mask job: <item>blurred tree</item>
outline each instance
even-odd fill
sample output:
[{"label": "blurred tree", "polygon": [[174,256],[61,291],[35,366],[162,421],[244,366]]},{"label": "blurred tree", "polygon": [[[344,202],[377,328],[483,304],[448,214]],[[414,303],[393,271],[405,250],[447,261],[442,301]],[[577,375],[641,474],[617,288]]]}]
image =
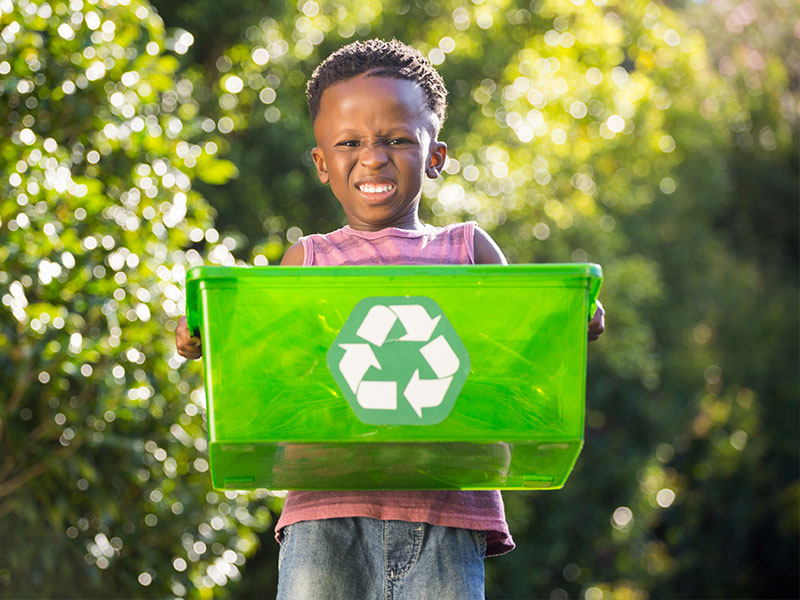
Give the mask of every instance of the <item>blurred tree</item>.
[{"label": "blurred tree", "polygon": [[[796,265],[797,165],[796,114],[798,9],[786,1],[760,9],[748,3],[693,3],[680,14],[653,2],[417,3],[311,2],[270,6],[257,26],[242,20],[243,38],[216,59],[216,92],[203,108],[228,118],[233,159],[246,175],[208,193],[221,212],[219,223],[244,232],[243,257],[274,261],[302,231],[329,231],[341,217],[328,191],[316,183],[307,152],[314,140],[303,107],[303,82],[326,54],[352,39],[397,37],[420,48],[439,67],[450,89],[450,115],[442,135],[451,150],[445,177],[426,186],[425,217],[437,223],[472,217],[490,230],[513,260],[595,260],[605,266],[604,296],[610,309],[608,335],[593,351],[586,451],[566,489],[553,495],[507,494],[508,514],[521,547],[509,557],[486,563],[489,596],[660,596],[786,595],[797,586],[797,572],[784,566],[797,560],[797,526],[786,511],[797,505],[796,442],[797,415]],[[705,504],[724,505],[724,495],[743,498],[727,515],[738,522],[739,534],[704,514]],[[739,349],[755,338],[762,349],[757,356]],[[703,538],[732,550],[708,554]],[[731,315],[745,312],[747,323],[727,328]],[[765,462],[779,469],[770,476],[754,474]],[[771,487],[781,490],[774,501],[763,501]],[[774,440],[757,439],[767,431],[779,432]],[[770,573],[768,587],[754,572]]]},{"label": "blurred tree", "polygon": [[[655,322],[665,358],[662,379],[665,398],[685,398],[688,412],[673,422],[673,435],[651,460],[657,465],[639,471],[640,494],[630,500],[640,507],[642,519],[628,529],[626,547],[642,555],[652,551],[657,560],[637,575],[654,596],[796,597],[798,593],[798,547],[800,535],[796,516],[800,491],[797,480],[798,406],[798,230],[798,116],[800,77],[800,14],[794,2],[758,4],[745,1],[698,3],[687,8],[686,20],[705,33],[711,64],[721,76],[721,88],[698,101],[699,116],[724,127],[714,141],[721,158],[702,169],[702,161],[687,158],[678,170],[678,191],[688,202],[646,211],[629,231],[640,231],[639,245],[651,240],[645,229],[655,221],[662,241],[651,248],[666,273],[684,273],[670,278],[676,321]],[[644,473],[665,474],[673,481],[666,491],[648,489],[658,480]],[[713,196],[706,187],[710,175],[718,182]]]},{"label": "blurred tree", "polygon": [[203,417],[205,409],[198,368],[179,375],[172,333],[182,309],[182,284],[186,267],[203,260],[189,244],[206,239],[211,260],[230,263],[229,243],[211,227],[212,210],[191,185],[196,176],[221,184],[235,171],[232,163],[218,158],[215,137],[205,133],[191,82],[178,71],[178,57],[192,43],[189,33],[166,36],[161,20],[145,2],[37,2],[1,0],[0,5],[0,171],[0,349],[0,531],[0,593],[5,597],[107,597],[162,596],[224,586],[254,549],[255,533],[271,524],[268,493],[253,502],[238,494],[221,495],[210,489]]},{"label": "blurred tree", "polygon": [[[1,357],[7,382],[32,381],[0,415],[20,461],[50,454],[42,439],[83,443],[65,465],[93,465],[92,477],[62,468],[21,480],[8,497],[38,533],[13,540],[45,539],[76,561],[27,570],[31,549],[0,563],[0,582],[23,573],[87,586],[83,596],[117,587],[126,595],[205,594],[237,576],[227,556],[245,576],[213,591],[247,598],[274,589],[276,547],[266,529],[275,499],[210,494],[195,451],[202,448],[202,397],[195,365],[179,376],[165,329],[175,326],[183,269],[201,260],[198,249],[215,262],[274,262],[302,232],[328,231],[343,222],[331,192],[317,182],[307,151],[314,143],[304,103],[304,82],[321,58],[352,39],[397,37],[420,48],[441,71],[451,91],[449,117],[442,135],[451,153],[445,177],[425,185],[424,216],[434,223],[473,218],[489,229],[514,261],[595,261],[604,265],[609,331],[590,353],[586,448],[565,489],[552,494],[507,493],[507,512],[519,549],[486,565],[488,597],[612,598],[679,597],[795,597],[798,589],[798,486],[797,75],[800,10],[783,0],[766,8],[746,2],[691,3],[677,12],[655,2],[567,1],[318,1],[268,3],[198,0],[154,3],[177,30],[170,38],[152,14],[133,19],[143,5],[52,3],[52,9],[0,0],[4,57],[0,66],[9,133],[0,145],[7,179],[1,225],[3,333],[22,358]],[[90,11],[133,32],[120,59]],[[48,191],[46,173],[62,165],[86,195]],[[57,504],[66,511],[49,534],[36,519]],[[188,179],[186,213],[175,207],[180,172]],[[53,226],[77,266],[67,268],[61,247],[49,250]],[[44,102],[67,79],[76,87],[56,104]],[[140,259],[114,270],[122,246]],[[87,75],[99,56],[106,71],[96,80]],[[140,218],[134,232],[124,229],[128,211]],[[71,225],[60,230],[54,197]],[[243,566],[261,531],[262,549]],[[201,194],[217,209],[216,230]],[[115,282],[94,269],[125,273]],[[60,311],[42,318],[41,301]],[[138,316],[138,303],[149,308],[149,322]],[[74,30],[76,38],[64,41],[62,25]],[[71,297],[66,283],[83,276]],[[137,72],[142,80],[126,83],[126,72]],[[75,564],[95,578],[85,584]],[[55,437],[41,438],[48,422]]]}]

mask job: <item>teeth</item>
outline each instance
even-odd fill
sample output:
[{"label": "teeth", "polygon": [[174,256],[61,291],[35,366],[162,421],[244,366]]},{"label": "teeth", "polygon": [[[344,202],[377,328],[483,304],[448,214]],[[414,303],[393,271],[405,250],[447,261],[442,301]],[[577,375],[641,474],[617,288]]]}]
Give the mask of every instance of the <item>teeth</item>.
[{"label": "teeth", "polygon": [[395,187],[391,184],[381,184],[377,185],[373,184],[363,184],[359,186],[360,190],[366,193],[381,193],[391,191]]}]

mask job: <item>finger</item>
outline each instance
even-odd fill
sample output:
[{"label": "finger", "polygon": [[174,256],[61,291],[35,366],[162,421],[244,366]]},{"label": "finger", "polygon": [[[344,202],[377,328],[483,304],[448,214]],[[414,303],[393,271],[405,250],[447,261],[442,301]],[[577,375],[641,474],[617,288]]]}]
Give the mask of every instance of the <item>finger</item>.
[{"label": "finger", "polygon": [[176,331],[176,340],[182,343],[186,343],[190,342],[196,344],[201,344],[201,339],[197,336],[192,336],[187,327],[184,319],[182,317],[182,322],[180,322]]},{"label": "finger", "polygon": [[179,352],[196,352],[201,347],[200,341],[195,338],[181,337],[176,340],[176,347]]},{"label": "finger", "polygon": [[602,330],[604,323],[604,316],[605,312],[601,303],[598,299],[596,302],[596,308],[595,312],[590,321],[590,326],[599,326]]},{"label": "finger", "polygon": [[191,333],[185,325],[183,328],[179,328],[176,332],[180,339],[187,340],[191,340],[195,343],[200,343],[201,339],[200,337]]},{"label": "finger", "polygon": [[599,304],[594,316],[588,324],[588,331],[587,333],[588,341],[596,341],[604,331],[604,313],[602,308]]},{"label": "finger", "polygon": [[604,326],[601,324],[595,323],[589,325],[588,332],[587,336],[589,341],[593,341],[597,340],[604,331]]},{"label": "finger", "polygon": [[596,336],[601,335],[604,331],[605,327],[602,321],[593,321],[589,323],[588,331],[589,335]]},{"label": "finger", "polygon": [[201,356],[201,352],[198,350],[182,348],[178,348],[178,354],[183,357],[189,359],[196,359]]},{"label": "finger", "polygon": [[179,322],[175,332],[176,336],[176,340],[181,341],[185,340],[189,337],[187,328],[184,323]]},{"label": "finger", "polygon": [[189,347],[194,348],[198,348],[203,344],[199,338],[185,336],[175,341],[177,346],[178,345],[185,348]]}]

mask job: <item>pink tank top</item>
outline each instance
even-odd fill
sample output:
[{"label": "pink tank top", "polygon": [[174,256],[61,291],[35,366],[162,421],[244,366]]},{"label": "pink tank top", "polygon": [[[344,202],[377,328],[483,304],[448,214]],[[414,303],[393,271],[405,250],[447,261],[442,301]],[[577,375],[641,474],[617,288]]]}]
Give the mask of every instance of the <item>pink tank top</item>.
[{"label": "pink tank top", "polygon": [[[275,530],[276,539],[280,540],[280,532],[283,527],[301,521],[341,517],[366,517],[384,520],[398,520],[487,531],[487,556],[503,554],[515,548],[505,519],[503,501],[499,491],[417,491],[290,491]],[[475,222],[466,222],[440,228],[428,225],[419,231],[388,228],[375,232],[355,230],[348,226],[324,235],[316,234],[301,238],[305,254],[303,266],[414,264],[474,264],[473,238]]]}]

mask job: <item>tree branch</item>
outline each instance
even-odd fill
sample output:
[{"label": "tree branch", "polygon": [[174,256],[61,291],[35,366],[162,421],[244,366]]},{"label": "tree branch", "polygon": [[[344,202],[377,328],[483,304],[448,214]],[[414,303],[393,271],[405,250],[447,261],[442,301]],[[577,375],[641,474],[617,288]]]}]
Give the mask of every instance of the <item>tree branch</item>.
[{"label": "tree branch", "polygon": [[57,459],[63,459],[69,456],[73,453],[81,446],[82,442],[76,441],[67,446],[63,447],[56,451],[54,455],[26,469],[7,481],[0,483],[0,498],[13,492],[33,479],[41,475],[53,467]]},{"label": "tree branch", "polygon": [[[7,414],[9,418],[17,407],[33,379],[31,370],[27,370],[24,374],[18,377],[17,382],[9,398],[7,405]],[[2,440],[3,435],[7,419],[5,421],[0,419],[0,440]]]},{"label": "tree branch", "polygon": [[27,370],[22,376],[18,377],[16,386],[14,388],[11,394],[7,405],[9,413],[10,413],[16,408],[33,379],[32,372],[33,371]]}]

